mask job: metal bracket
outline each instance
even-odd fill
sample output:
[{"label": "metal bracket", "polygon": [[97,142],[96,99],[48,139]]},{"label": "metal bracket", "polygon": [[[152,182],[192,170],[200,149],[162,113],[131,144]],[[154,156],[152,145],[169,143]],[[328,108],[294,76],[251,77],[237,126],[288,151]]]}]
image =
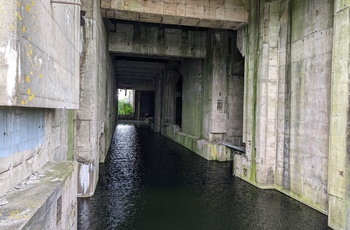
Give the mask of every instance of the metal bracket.
[{"label": "metal bracket", "polygon": [[79,2],[75,2],[65,1],[51,0],[50,1],[51,5],[52,3],[67,4],[72,5],[76,5],[80,6],[82,4]]}]

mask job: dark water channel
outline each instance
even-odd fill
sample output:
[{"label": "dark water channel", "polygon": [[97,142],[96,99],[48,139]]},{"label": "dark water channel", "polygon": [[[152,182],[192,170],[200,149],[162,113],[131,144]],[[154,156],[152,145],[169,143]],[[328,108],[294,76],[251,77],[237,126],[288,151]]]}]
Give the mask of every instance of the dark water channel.
[{"label": "dark water channel", "polygon": [[268,190],[261,190],[231,175],[232,169],[232,162],[219,163],[206,161],[185,148],[154,132],[147,126],[136,123],[118,125],[111,145],[111,149],[105,164],[100,165],[100,179],[94,196],[90,198],[79,199],[78,229],[124,229],[147,230],[183,230],[268,229],[327,229],[327,217],[320,213],[276,191]]}]

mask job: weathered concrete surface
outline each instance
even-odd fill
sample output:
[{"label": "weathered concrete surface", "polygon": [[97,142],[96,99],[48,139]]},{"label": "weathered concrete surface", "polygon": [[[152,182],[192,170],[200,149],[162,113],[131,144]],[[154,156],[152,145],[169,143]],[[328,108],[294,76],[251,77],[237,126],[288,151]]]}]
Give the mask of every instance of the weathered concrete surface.
[{"label": "weathered concrete surface", "polygon": [[126,20],[147,22],[165,24],[213,28],[234,29],[248,22],[248,1],[242,0],[232,0],[228,1],[216,0],[207,0],[203,1],[193,0],[175,0],[152,1],[138,0],[134,1],[114,0],[102,0],[101,3],[103,17],[109,18]]},{"label": "weathered concrete surface", "polygon": [[350,229],[350,192],[349,185],[350,175],[349,142],[349,89],[350,43],[349,35],[350,31],[349,17],[350,13],[350,1],[344,1],[336,0],[334,3],[334,18],[332,68],[331,82],[331,95],[330,138],[328,169],[328,179],[329,207],[328,220],[329,226],[335,229]]},{"label": "weathered concrete surface", "polygon": [[209,141],[223,140],[223,136],[226,132],[227,116],[227,79],[228,75],[227,71],[228,67],[228,61],[227,63],[229,48],[229,38],[230,34],[227,32],[220,32],[216,31],[216,32],[209,34],[210,38],[210,44],[208,44],[208,48],[210,53],[208,56],[208,60],[209,62],[207,66],[209,75],[209,87],[211,87],[209,97],[209,106],[210,110],[209,121]]},{"label": "weathered concrete surface", "polygon": [[[251,15],[249,25],[238,32],[238,41],[241,51],[245,57],[245,76],[244,93],[245,98],[243,116],[243,141],[246,145],[246,156],[237,155],[235,159],[235,175],[244,178],[260,187],[268,188],[274,186],[274,173],[276,153],[276,133],[277,107],[278,71],[278,59],[277,52],[278,30],[280,2],[277,1],[273,2],[255,1],[251,6]],[[245,39],[243,44],[241,38]]]},{"label": "weathered concrete surface", "polygon": [[181,73],[183,77],[182,100],[182,124],[181,128],[182,132],[192,136],[203,138],[202,132],[203,114],[203,95],[204,91],[203,86],[203,60],[187,60],[181,63]]},{"label": "weathered concrete surface", "polygon": [[206,40],[205,31],[200,31],[188,30],[182,31],[181,29],[167,28],[161,28],[154,26],[148,26],[136,24],[129,24],[117,23],[115,25],[116,29],[116,33],[109,33],[109,51],[120,54],[148,55],[151,56],[174,57],[195,58],[204,58],[206,55]]},{"label": "weathered concrete surface", "polygon": [[32,108],[0,107],[0,172],[0,197],[8,191],[8,190],[16,185],[25,178],[29,176],[32,172],[37,171],[46,164],[53,161],[64,161],[68,159],[68,155],[72,156],[73,143],[69,141],[69,137],[73,135],[72,126],[73,128],[73,118],[69,116],[70,111],[64,110],[53,110]]},{"label": "weathered concrete surface", "polygon": [[227,119],[228,121],[226,125],[226,134],[224,138],[225,140],[238,146],[242,146],[243,124],[243,113],[244,91],[244,77],[239,75],[228,75],[227,94]]},{"label": "weathered concrete surface", "polygon": [[163,85],[162,86],[162,93],[163,91],[162,97],[163,101],[162,102],[162,127],[161,131],[163,135],[164,131],[164,128],[169,124],[175,124],[176,118],[176,87],[177,81],[180,75],[179,71],[168,69],[170,70],[166,70],[162,80]]},{"label": "weathered concrete surface", "polygon": [[74,109],[78,108],[79,98],[78,90],[79,86],[79,39],[78,35],[79,27],[79,7],[70,5],[52,4],[48,1],[43,1],[37,0],[29,1],[19,0],[21,1],[3,0],[0,4],[0,12],[1,16],[0,27],[0,105],[7,106],[41,107],[52,108],[63,108]]},{"label": "weathered concrete surface", "polygon": [[80,107],[75,116],[75,141],[74,146],[75,158],[78,162],[78,196],[92,196],[98,181],[99,165],[100,161],[103,162],[109,147],[110,140],[115,127],[116,107],[115,102],[117,99],[115,78],[112,78],[113,71],[111,67],[113,63],[108,52],[107,43],[107,34],[102,19],[99,8],[99,2],[91,1],[82,1],[82,10],[87,11],[84,17],[85,25],[81,27],[82,49],[80,56]]},{"label": "weathered concrete surface", "polygon": [[[206,51],[208,55],[204,60],[185,60],[181,62],[180,71],[183,79],[182,92],[182,123],[181,130],[175,125],[175,92],[177,80],[176,76],[165,75],[163,79],[163,119],[164,129],[163,134],[190,149],[199,155],[209,160],[217,160],[221,161],[232,160],[231,150],[222,145],[215,142],[226,139],[227,124],[226,122],[227,118],[231,118],[233,123],[237,124],[242,120],[242,116],[237,118],[233,114],[232,110],[238,110],[242,111],[243,95],[239,95],[243,89],[243,79],[241,76],[241,83],[230,90],[227,84],[229,78],[232,74],[242,72],[234,64],[242,60],[241,56],[237,57],[230,51],[237,50],[235,46],[231,49],[229,48],[230,40],[233,36],[232,32],[210,30],[206,33],[207,41]],[[237,132],[236,136],[241,143],[242,128],[242,124],[236,126],[241,130]],[[230,104],[230,110],[228,110],[228,104]],[[233,134],[229,133],[232,138]]]},{"label": "weathered concrete surface", "polygon": [[176,142],[191,150],[200,156],[208,160],[227,161],[232,161],[233,157],[233,153],[231,149],[222,144],[217,143],[213,143],[203,139],[199,139],[198,137],[190,135],[180,131],[179,127],[176,125],[166,125],[164,132],[164,135]]},{"label": "weathered concrete surface", "polygon": [[8,203],[2,206],[0,210],[0,229],[77,229],[77,199],[76,195],[77,189],[77,173],[75,162],[62,162],[60,163],[51,163],[32,175],[14,188],[3,197]]},{"label": "weathered concrete surface", "polygon": [[234,171],[236,175],[260,187],[277,189],[302,202],[324,213],[328,212],[327,174],[329,143],[330,85],[333,33],[333,2],[328,0],[320,1],[295,1],[252,1],[249,24],[239,31],[239,37],[244,38],[239,42],[241,51],[245,57],[245,93],[244,116],[244,131],[243,140],[246,144],[247,151],[245,155],[236,155],[234,161]]}]

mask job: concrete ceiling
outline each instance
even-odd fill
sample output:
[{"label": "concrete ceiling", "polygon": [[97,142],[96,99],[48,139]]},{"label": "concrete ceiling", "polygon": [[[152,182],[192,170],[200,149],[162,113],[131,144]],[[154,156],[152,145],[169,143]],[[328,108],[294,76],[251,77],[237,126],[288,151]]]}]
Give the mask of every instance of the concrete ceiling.
[{"label": "concrete ceiling", "polygon": [[115,62],[115,74],[117,81],[117,87],[121,89],[128,89],[150,91],[154,91],[155,83],[155,77],[161,74],[165,67],[165,63],[150,59],[146,59],[145,61],[139,60],[117,59]]},{"label": "concrete ceiling", "polygon": [[247,23],[249,13],[247,9],[247,5],[246,0],[205,0],[201,1],[195,0],[180,0],[182,1],[166,0],[162,1],[158,0],[151,0],[153,1],[143,0],[128,1],[118,0],[101,0],[101,12],[103,17],[111,19],[134,21],[151,23],[175,25],[179,26],[203,27],[208,28],[231,29],[236,29]]}]

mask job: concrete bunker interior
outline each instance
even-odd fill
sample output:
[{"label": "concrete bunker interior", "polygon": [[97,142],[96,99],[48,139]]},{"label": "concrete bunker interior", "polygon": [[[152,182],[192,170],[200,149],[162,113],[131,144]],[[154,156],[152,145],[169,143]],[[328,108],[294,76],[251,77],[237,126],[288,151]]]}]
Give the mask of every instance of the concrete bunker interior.
[{"label": "concrete bunker interior", "polygon": [[[348,229],[350,225],[350,201],[348,181],[350,177],[349,144],[349,66],[350,59],[349,20],[350,2],[346,0],[202,0],[187,0],[141,1],[103,0],[99,1],[81,0],[80,4],[67,4],[63,1],[23,0],[16,1],[4,0],[0,5],[3,19],[0,23],[0,134],[0,180],[3,185],[0,191],[1,196],[33,173],[47,166],[59,168],[62,161],[75,162],[70,164],[64,181],[68,188],[58,187],[53,199],[60,197],[58,193],[75,194],[81,197],[93,196],[98,181],[99,163],[104,163],[116,122],[117,87],[139,90],[140,98],[153,100],[153,124],[154,129],[209,160],[234,160],[234,175],[260,188],[275,189],[329,216],[329,227],[336,229]],[[76,196],[62,196],[62,214],[76,209]],[[245,145],[245,154],[236,154],[223,141],[239,146]],[[60,221],[68,224],[61,228],[68,229],[76,223],[73,216]],[[131,74],[129,81],[122,77]],[[140,99],[140,117],[143,110]]]},{"label": "concrete bunker interior", "polygon": [[[175,125],[180,132],[187,133],[198,139],[205,139],[209,137],[213,140],[223,140],[237,146],[242,146],[243,112],[244,82],[244,59],[236,46],[237,32],[233,30],[215,29],[196,27],[167,25],[109,19],[109,33],[116,33],[119,38],[128,32],[132,31],[134,36],[128,35],[130,40],[124,42],[125,47],[121,47],[120,43],[117,51],[112,53],[115,60],[115,69],[118,88],[135,90],[135,115],[140,106],[140,115],[136,115],[135,119],[143,118],[147,106],[155,109],[150,113],[154,118],[154,126],[156,131],[165,133],[166,126]],[[220,131],[208,131],[209,124],[203,124],[205,110],[210,111],[210,103],[214,103],[217,113],[229,115]],[[222,90],[213,98],[209,95],[205,95],[205,91],[209,89],[207,84],[212,82]],[[216,79],[210,79],[211,70],[214,58],[222,69],[218,70]],[[220,51],[208,58],[202,55],[215,47],[219,46]],[[221,37],[222,42],[212,41],[211,36]],[[162,102],[171,100],[171,103],[167,103],[166,108],[162,108]],[[152,47],[154,37],[157,37],[157,46]],[[199,42],[195,42],[197,38],[202,40]],[[216,129],[213,123],[211,128]],[[160,92],[161,88],[167,89]],[[150,103],[153,98],[154,104]]]}]

